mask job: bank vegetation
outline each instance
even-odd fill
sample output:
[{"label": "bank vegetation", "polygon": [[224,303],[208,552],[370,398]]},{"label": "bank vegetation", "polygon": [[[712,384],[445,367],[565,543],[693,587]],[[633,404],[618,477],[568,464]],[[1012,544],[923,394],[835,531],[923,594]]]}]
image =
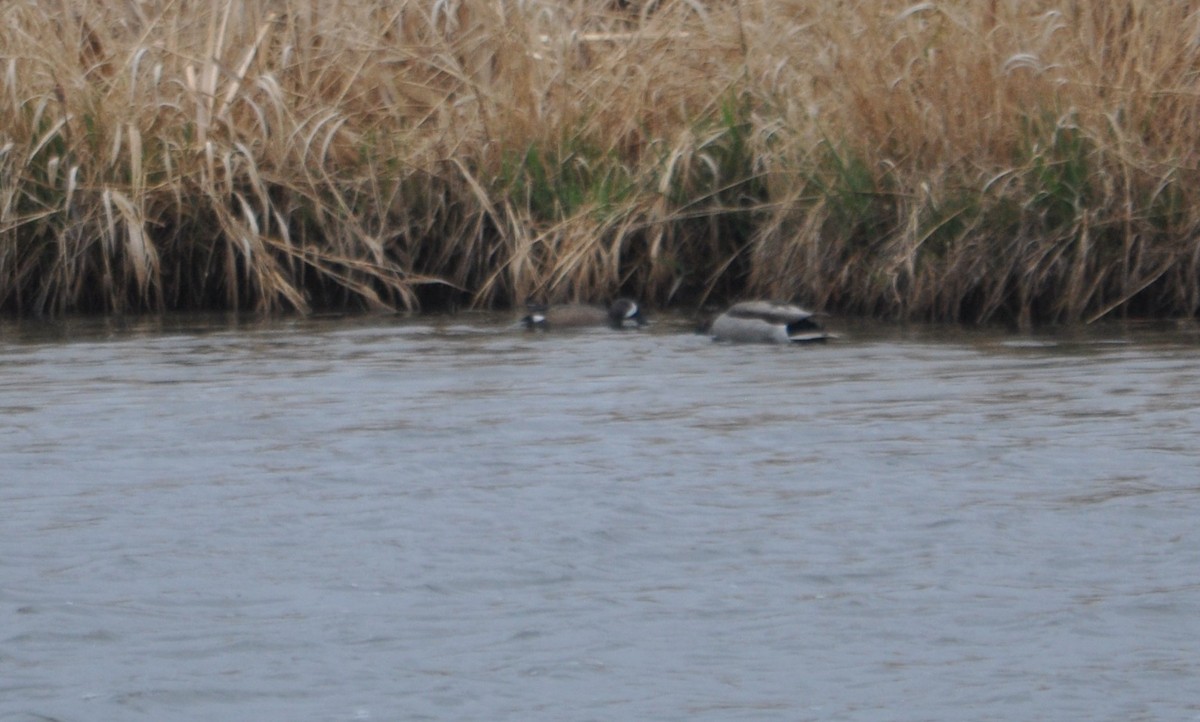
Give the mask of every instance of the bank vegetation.
[{"label": "bank vegetation", "polygon": [[303,312],[319,308],[507,307],[528,300],[598,300],[621,292],[657,306],[693,307],[747,295],[797,300],[832,312],[974,322],[1085,322],[1114,315],[1193,316],[1200,307],[1200,13],[1193,2],[1044,0],[660,0],[646,4],[576,0],[13,0],[0,7],[0,310],[30,315],[205,308]]}]

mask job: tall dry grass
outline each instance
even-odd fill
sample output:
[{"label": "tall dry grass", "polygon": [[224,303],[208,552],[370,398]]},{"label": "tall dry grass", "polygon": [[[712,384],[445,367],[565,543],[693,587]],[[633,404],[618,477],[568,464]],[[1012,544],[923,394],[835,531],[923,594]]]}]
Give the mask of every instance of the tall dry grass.
[{"label": "tall dry grass", "polygon": [[1200,304],[1200,83],[1200,16],[1190,2],[1083,3],[1076,0],[961,0],[941,3],[882,0],[666,0],[638,5],[576,0],[224,0],[14,0],[0,11],[0,307],[25,314],[211,307],[304,311],[316,307],[502,306],[529,298],[588,299],[626,292],[657,304],[696,304],[744,294],[794,298],[831,310],[914,318],[1086,321],[1114,313],[1195,314]]}]

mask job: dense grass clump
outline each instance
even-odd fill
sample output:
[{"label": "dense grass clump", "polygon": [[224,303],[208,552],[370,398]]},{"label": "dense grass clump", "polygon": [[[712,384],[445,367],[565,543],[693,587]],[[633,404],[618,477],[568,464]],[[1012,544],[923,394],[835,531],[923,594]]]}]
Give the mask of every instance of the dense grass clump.
[{"label": "dense grass clump", "polygon": [[1087,321],[1111,314],[1194,315],[1200,306],[1200,12],[1187,3],[963,0],[941,3],[821,0],[661,0],[644,4],[574,0],[397,0],[135,0],[14,0],[0,11],[0,308],[24,314],[205,308],[305,311],[317,307],[507,306],[528,299],[597,299],[624,292],[654,304],[692,304],[755,295],[801,300],[826,309],[895,317],[979,321]]}]

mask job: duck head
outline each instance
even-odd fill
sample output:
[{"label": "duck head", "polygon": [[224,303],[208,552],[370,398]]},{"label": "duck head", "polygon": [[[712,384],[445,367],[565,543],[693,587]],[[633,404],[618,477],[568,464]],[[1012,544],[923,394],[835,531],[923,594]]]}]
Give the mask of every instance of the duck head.
[{"label": "duck head", "polygon": [[645,326],[647,323],[639,305],[631,299],[625,298],[618,298],[611,303],[608,309],[609,324],[614,328],[622,328],[631,323],[637,327]]}]

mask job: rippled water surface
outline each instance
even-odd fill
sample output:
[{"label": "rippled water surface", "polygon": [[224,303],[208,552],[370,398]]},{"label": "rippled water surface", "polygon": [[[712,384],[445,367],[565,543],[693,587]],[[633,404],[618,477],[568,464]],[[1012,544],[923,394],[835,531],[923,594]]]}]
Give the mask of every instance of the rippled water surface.
[{"label": "rippled water surface", "polygon": [[1200,713],[1200,348],[1194,330],[1133,328],[1033,337],[924,328],[860,327],[824,348],[752,348],[713,344],[666,319],[644,332],[528,335],[508,327],[509,318],[461,316],[451,319],[354,319],[231,324],[192,319],[127,324],[0,325],[0,720],[1198,720]]}]

